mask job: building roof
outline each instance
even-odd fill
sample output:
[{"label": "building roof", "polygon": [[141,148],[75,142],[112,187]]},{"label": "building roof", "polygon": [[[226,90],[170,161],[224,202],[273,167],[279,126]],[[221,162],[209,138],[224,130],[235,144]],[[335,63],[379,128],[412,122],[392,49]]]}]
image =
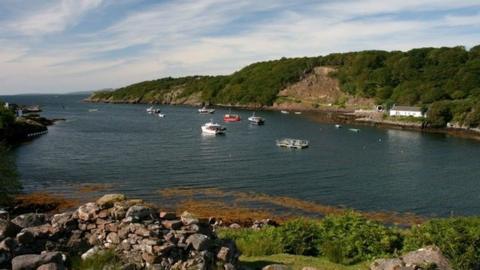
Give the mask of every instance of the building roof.
[{"label": "building roof", "polygon": [[420,107],[408,106],[398,106],[394,105],[391,109],[391,110],[404,111],[418,112],[422,112],[421,108]]}]

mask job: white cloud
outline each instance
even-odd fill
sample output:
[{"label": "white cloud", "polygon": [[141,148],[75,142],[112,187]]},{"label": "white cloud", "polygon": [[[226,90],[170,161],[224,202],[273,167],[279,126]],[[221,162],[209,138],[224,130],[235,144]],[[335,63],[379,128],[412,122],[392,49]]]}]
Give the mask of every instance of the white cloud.
[{"label": "white cloud", "polygon": [[14,32],[21,34],[32,36],[36,36],[51,33],[60,32],[64,30],[68,27],[76,24],[79,19],[87,12],[99,6],[102,2],[102,0],[60,0],[40,10],[38,10],[21,15],[19,19],[7,24],[7,28]]},{"label": "white cloud", "polygon": [[[3,88],[18,91],[68,91],[116,87],[137,81],[167,76],[177,76],[197,74],[228,74],[252,62],[278,58],[284,56],[310,56],[335,52],[369,49],[406,50],[415,47],[434,46],[473,45],[480,42],[480,31],[455,31],[460,27],[478,27],[480,19],[479,15],[456,13],[449,10],[480,6],[479,1],[427,0],[354,1],[326,2],[301,1],[291,4],[286,1],[269,1],[246,0],[242,1],[216,0],[195,1],[187,0],[166,2],[134,10],[107,27],[85,33],[72,35],[58,43],[49,43],[37,37],[19,42],[2,38],[0,29],[0,43],[5,43],[0,50],[0,76]],[[15,25],[22,33],[37,36],[42,34],[66,31],[81,20],[82,16],[96,8],[104,8],[100,0],[84,0],[80,2],[67,1],[40,10],[36,16],[55,19],[47,20],[36,27],[32,18],[15,20]],[[435,13],[432,17],[400,16],[409,11]],[[131,49],[142,44],[141,49]],[[52,13],[61,14],[56,18]]]}]

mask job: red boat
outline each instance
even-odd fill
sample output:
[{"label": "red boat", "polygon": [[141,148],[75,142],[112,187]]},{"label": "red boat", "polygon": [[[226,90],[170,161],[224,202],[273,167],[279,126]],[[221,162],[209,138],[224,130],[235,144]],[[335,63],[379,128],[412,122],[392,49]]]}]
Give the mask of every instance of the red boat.
[{"label": "red boat", "polygon": [[225,114],[224,117],[224,121],[227,122],[236,122],[241,120],[240,116],[236,114]]}]

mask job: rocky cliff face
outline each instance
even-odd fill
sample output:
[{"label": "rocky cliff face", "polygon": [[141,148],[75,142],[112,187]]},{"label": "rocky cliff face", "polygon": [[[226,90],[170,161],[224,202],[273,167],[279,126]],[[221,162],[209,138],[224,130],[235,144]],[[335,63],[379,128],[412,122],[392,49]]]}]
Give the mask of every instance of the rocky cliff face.
[{"label": "rocky cliff face", "polygon": [[339,81],[330,74],[336,71],[333,67],[315,67],[313,72],[309,74],[302,80],[283,89],[278,95],[277,100],[273,106],[273,108],[280,109],[303,110],[310,110],[322,107],[329,107],[335,105],[341,105],[346,107],[367,106],[373,106],[374,102],[370,99],[360,98],[356,98],[347,94],[341,90]]},{"label": "rocky cliff face", "polygon": [[65,269],[69,257],[81,255],[83,260],[94,254],[112,249],[122,260],[122,264],[129,269],[236,269],[239,254],[233,241],[218,240],[208,220],[202,220],[187,212],[178,217],[174,213],[162,212],[158,209],[139,200],[127,200],[122,194],[110,194],[104,196],[95,202],[86,203],[74,211],[57,214],[53,216],[33,213],[21,215],[11,220],[4,214],[0,220],[0,268],[10,268],[16,270],[39,269]]},{"label": "rocky cliff face", "polygon": [[[372,107],[374,103],[373,100],[351,96],[347,94],[340,89],[340,85],[337,79],[330,75],[336,69],[329,67],[319,66],[296,83],[290,85],[279,92],[275,103],[269,109],[280,109],[313,110],[323,107],[338,105],[349,108],[364,106]],[[121,99],[114,98],[113,95],[99,95],[93,94],[86,101],[93,102],[118,103],[149,103],[172,104],[181,104],[198,106],[209,101],[202,100],[202,91],[195,92],[189,95],[184,95],[184,86],[180,85],[167,91],[158,91],[158,93],[150,93],[146,96],[138,97],[134,96]],[[260,104],[215,104],[222,106],[257,108],[264,107]]]}]

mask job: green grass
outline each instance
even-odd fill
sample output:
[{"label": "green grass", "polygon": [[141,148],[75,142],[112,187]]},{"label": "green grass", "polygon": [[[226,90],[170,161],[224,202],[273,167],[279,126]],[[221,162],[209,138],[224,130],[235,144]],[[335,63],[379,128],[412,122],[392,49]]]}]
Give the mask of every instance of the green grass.
[{"label": "green grass", "polygon": [[320,270],[367,270],[370,263],[365,262],[347,266],[330,262],[329,260],[323,257],[316,257],[295,255],[285,254],[275,254],[277,255],[251,257],[243,256],[240,257],[240,261],[241,265],[247,268],[252,269],[260,269],[265,266],[271,264],[283,264],[288,266],[294,270],[300,270],[304,267],[314,267]]}]

